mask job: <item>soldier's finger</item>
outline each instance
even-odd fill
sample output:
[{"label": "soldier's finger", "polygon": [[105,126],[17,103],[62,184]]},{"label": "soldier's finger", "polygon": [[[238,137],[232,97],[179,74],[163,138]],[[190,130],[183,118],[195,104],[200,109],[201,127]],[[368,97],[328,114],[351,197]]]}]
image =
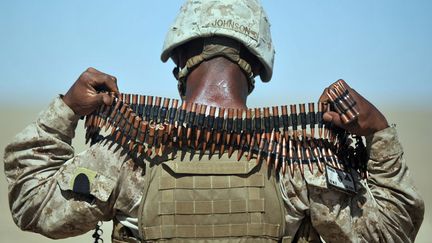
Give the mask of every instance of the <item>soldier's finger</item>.
[{"label": "soldier's finger", "polygon": [[323,119],[324,121],[332,124],[336,126],[341,128],[346,129],[346,127],[343,123],[339,114],[335,112],[331,111],[330,111],[323,113]]},{"label": "soldier's finger", "polygon": [[354,100],[358,100],[356,99],[360,98],[364,99],[359,93],[348,84],[345,80],[341,79],[340,79],[335,83],[340,83],[342,86],[343,87],[347,89],[350,94],[354,99]]},{"label": "soldier's finger", "polygon": [[328,88],[325,88],[325,89],[319,99],[318,102],[324,103],[328,103],[329,102],[329,98],[327,94],[328,92]]},{"label": "soldier's finger", "polygon": [[104,104],[108,106],[110,106],[111,105],[113,101],[113,97],[106,93],[100,93],[96,95],[96,99],[99,106],[100,105]]},{"label": "soldier's finger", "polygon": [[89,67],[89,69],[88,67],[86,71],[92,73],[97,73],[95,74],[100,73],[104,73],[100,71],[93,67]]},{"label": "soldier's finger", "polygon": [[106,91],[108,91],[116,93],[116,94],[120,92],[119,91],[117,84],[117,79],[113,76],[103,73],[92,73],[93,79],[92,77],[93,84],[92,86],[96,88],[100,88]]}]

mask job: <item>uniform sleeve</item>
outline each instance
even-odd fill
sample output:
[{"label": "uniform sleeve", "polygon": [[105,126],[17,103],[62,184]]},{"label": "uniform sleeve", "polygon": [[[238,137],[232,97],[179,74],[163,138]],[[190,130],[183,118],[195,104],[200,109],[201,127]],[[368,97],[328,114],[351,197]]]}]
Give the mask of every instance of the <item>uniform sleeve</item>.
[{"label": "uniform sleeve", "polygon": [[121,155],[112,156],[116,153],[108,153],[111,148],[100,144],[74,157],[74,150],[71,143],[79,117],[59,98],[55,99],[45,111],[41,113],[38,120],[24,129],[5,149],[4,165],[9,187],[9,203],[13,219],[21,229],[36,232],[51,238],[63,238],[82,234],[94,228],[98,221],[113,218],[113,206],[115,198],[111,195],[115,188],[121,165]]},{"label": "uniform sleeve", "polygon": [[424,213],[424,203],[413,183],[411,176],[403,157],[403,150],[394,127],[389,127],[367,138],[367,145],[370,156],[368,163],[369,178],[358,182],[358,193],[354,196],[312,184],[308,185],[310,203],[309,208],[312,224],[324,240],[328,242],[346,242],[350,241],[371,242],[413,242],[422,222]]}]

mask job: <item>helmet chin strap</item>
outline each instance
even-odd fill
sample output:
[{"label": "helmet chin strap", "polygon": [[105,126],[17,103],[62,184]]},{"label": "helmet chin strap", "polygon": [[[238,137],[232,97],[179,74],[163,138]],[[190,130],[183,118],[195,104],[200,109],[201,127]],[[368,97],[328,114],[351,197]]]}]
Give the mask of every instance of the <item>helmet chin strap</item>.
[{"label": "helmet chin strap", "polygon": [[174,75],[178,81],[178,88],[181,96],[184,98],[186,89],[186,82],[188,74],[195,68],[200,64],[205,61],[217,57],[224,57],[239,65],[240,68],[242,69],[246,76],[248,81],[248,92],[251,93],[255,86],[254,74],[250,65],[248,62],[241,58],[240,51],[242,47],[240,43],[234,40],[228,38],[222,37],[212,37],[204,39],[203,50],[201,54],[192,57],[188,60],[183,68],[177,67],[172,71]]}]

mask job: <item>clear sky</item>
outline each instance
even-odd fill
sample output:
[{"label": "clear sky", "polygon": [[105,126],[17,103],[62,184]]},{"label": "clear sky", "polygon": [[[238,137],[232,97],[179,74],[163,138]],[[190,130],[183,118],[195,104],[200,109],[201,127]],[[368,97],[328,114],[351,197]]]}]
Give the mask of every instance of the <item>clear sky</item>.
[{"label": "clear sky", "polygon": [[[339,78],[343,78],[362,94],[379,106],[395,104],[410,107],[428,107],[432,105],[432,0],[364,0],[360,1],[348,0],[261,0],[272,24],[272,31],[276,52],[273,81],[266,84],[258,82],[255,92],[250,96],[249,105],[256,106],[316,101],[324,88]],[[159,58],[166,31],[176,15],[183,0],[147,1],[89,1],[79,0],[69,1],[47,0],[41,1],[5,0],[0,2],[0,103],[9,105],[46,104],[57,94],[65,93],[82,71],[91,66],[118,77],[120,91],[173,97],[177,97],[176,83],[171,72],[173,63],[163,64]]]}]

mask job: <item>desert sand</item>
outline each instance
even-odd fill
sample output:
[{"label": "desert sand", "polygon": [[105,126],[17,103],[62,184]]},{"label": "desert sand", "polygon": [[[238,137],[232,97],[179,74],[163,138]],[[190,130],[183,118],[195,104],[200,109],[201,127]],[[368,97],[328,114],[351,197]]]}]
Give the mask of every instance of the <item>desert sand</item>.
[{"label": "desert sand", "polygon": [[[416,185],[421,192],[425,201],[426,207],[426,211],[424,221],[417,238],[416,242],[424,243],[432,241],[428,236],[432,230],[432,214],[430,210],[432,203],[432,196],[430,187],[432,180],[432,165],[429,161],[430,146],[432,137],[431,130],[428,125],[432,118],[432,110],[426,111],[409,111],[401,109],[397,107],[390,107],[383,110],[387,117],[389,122],[397,124],[399,135],[405,149],[405,158],[410,169]],[[55,242],[38,234],[22,231],[14,224],[9,211],[7,192],[7,185],[3,170],[5,170],[1,165],[0,180],[0,220],[0,242],[4,243],[13,242],[32,242],[36,243],[43,242]],[[17,107],[11,108],[0,107],[0,112],[1,116],[0,123],[0,155],[3,160],[4,147],[10,142],[14,135],[36,119],[38,113],[45,107],[43,105],[30,108],[21,108]],[[80,121],[73,144],[77,152],[84,151],[87,147],[83,141],[84,134],[83,125]],[[93,232],[88,232],[87,234],[77,237],[56,241],[59,242],[71,243],[94,242],[91,236]],[[110,242],[111,226],[111,222],[105,222],[103,228],[104,232],[103,237],[106,242]]]}]

